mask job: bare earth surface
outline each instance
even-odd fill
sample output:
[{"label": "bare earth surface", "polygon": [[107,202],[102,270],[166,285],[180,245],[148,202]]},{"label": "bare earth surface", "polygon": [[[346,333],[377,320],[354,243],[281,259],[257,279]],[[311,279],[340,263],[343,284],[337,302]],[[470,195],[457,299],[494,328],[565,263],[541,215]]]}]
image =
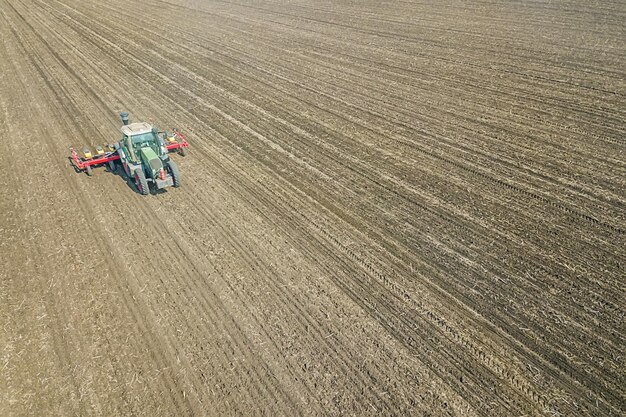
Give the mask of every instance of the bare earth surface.
[{"label": "bare earth surface", "polygon": [[[626,24],[624,1],[434,1],[0,0],[0,378],[0,415],[214,415],[617,416],[626,414]],[[183,175],[183,187],[142,198],[124,178],[101,169],[91,178],[73,171],[67,159],[69,146],[96,145],[119,139],[120,110],[130,110],[132,119],[186,130],[191,144],[189,157],[175,156]]]}]

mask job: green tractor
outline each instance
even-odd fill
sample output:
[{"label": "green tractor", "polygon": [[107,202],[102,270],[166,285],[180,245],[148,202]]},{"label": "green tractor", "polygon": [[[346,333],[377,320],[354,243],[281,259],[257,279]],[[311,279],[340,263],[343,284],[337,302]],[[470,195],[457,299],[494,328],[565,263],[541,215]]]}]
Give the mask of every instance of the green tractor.
[{"label": "green tractor", "polygon": [[107,145],[107,153],[102,147],[98,147],[94,155],[87,147],[83,152],[83,156],[79,156],[73,148],[71,158],[77,170],[84,170],[91,176],[92,167],[107,163],[112,171],[115,171],[117,160],[121,164],[127,177],[134,180],[140,194],[145,195],[149,193],[149,183],[153,184],[156,189],[162,189],[170,186],[179,187],[181,183],[180,173],[175,162],[170,159],[169,152],[178,151],[182,156],[186,155],[188,144],[184,136],[175,129],[172,134],[161,132],[147,122],[129,124],[129,116],[127,112],[120,113],[123,124],[121,131],[123,135],[122,139],[112,145]]}]

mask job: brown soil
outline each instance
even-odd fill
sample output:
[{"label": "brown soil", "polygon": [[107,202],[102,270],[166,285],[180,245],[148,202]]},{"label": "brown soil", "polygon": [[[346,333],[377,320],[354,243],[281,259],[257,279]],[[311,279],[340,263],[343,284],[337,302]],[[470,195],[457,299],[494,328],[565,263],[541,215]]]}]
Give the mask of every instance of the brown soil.
[{"label": "brown soil", "polygon": [[[0,166],[0,415],[413,415],[417,416],[622,415],[626,412],[626,142],[626,3],[479,1],[382,1],[0,0],[0,127],[3,139]],[[72,171],[67,148],[117,141],[120,110],[130,111],[132,119],[186,130],[192,148],[186,158],[175,156],[183,175],[183,187],[141,197],[124,178],[101,169],[92,177]]]}]

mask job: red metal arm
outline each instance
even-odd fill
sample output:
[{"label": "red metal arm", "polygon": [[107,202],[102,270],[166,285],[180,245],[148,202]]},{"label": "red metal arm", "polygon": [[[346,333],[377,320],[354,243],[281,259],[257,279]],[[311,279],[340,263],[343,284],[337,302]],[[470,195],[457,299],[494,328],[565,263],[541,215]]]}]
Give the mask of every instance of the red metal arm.
[{"label": "red metal arm", "polygon": [[74,148],[70,148],[71,150],[71,158],[73,162],[78,169],[83,169],[88,166],[96,165],[100,165],[112,161],[119,160],[120,156],[116,153],[106,153],[102,155],[97,155],[91,159],[84,160],[80,158]]},{"label": "red metal arm", "polygon": [[[120,156],[115,152],[108,152],[101,155],[96,155],[92,158],[89,159],[81,158],[74,148],[70,148],[71,154],[71,160],[78,170],[82,170],[90,166],[101,165],[111,161],[120,160]],[[189,143],[186,140],[184,135],[175,130],[173,135],[178,141],[164,145],[169,152],[170,151],[177,149],[189,147]]]},{"label": "red metal arm", "polygon": [[171,150],[189,146],[188,141],[187,143],[184,139],[182,142],[177,142],[169,144],[166,145],[166,149],[169,151]]},{"label": "red metal arm", "polygon": [[184,147],[188,147],[189,145],[184,135],[179,132],[175,130],[172,136],[176,138],[181,140],[170,144],[166,144],[166,149],[169,151],[174,149],[178,149]]}]

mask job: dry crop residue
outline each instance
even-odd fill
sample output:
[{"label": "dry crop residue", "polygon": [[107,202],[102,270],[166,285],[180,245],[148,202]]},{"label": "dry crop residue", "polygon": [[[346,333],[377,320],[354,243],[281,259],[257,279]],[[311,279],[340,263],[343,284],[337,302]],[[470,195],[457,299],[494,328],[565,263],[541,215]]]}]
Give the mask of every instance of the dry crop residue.
[{"label": "dry crop residue", "polygon": [[[626,76],[625,3],[477,1],[426,2],[115,0],[0,0],[0,125],[3,137],[0,213],[0,415],[377,415],[492,416],[536,415],[617,416],[626,414],[626,272]],[[183,175],[183,187],[143,198],[120,176],[100,170],[92,178],[72,172],[67,159],[69,146],[95,145],[117,140],[120,110],[129,110],[134,121],[146,120],[188,131],[191,148],[187,158],[176,157]]]}]

